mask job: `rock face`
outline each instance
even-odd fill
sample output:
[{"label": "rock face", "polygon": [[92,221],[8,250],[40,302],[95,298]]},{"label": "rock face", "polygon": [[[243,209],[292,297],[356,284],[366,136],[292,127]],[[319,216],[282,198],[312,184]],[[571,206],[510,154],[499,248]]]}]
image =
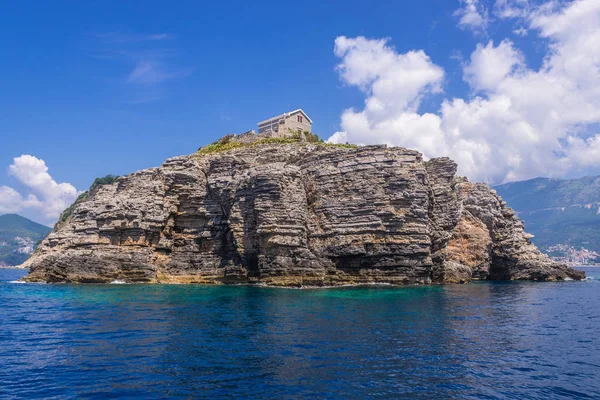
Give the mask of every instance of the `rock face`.
[{"label": "rock face", "polygon": [[352,148],[306,143],[278,144],[251,145],[211,154],[197,154],[169,159],[160,167],[137,172],[109,184],[95,188],[85,200],[76,205],[68,221],[57,225],[25,265],[31,269],[26,281],[65,282],[107,282],[118,280],[130,282],[223,283],[247,282],[291,286],[314,286],[371,283],[415,284],[468,282],[473,279],[530,279],[543,280],[582,279],[584,274],[548,259],[530,242],[521,222],[492,189],[483,184],[474,184],[455,176],[456,164],[446,157],[424,162],[420,153],[402,148],[379,146]]}]

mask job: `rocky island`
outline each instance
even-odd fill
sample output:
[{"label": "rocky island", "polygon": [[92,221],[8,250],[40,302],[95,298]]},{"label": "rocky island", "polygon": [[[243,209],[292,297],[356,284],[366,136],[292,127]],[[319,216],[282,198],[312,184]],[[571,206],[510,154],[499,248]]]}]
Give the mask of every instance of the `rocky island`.
[{"label": "rocky island", "polygon": [[545,280],[584,279],[584,273],[551,260],[533,245],[520,220],[499,196],[485,184],[470,182],[456,175],[457,165],[447,157],[425,161],[420,153],[409,149],[374,146],[333,145],[320,142],[308,132],[281,137],[250,132],[239,136],[229,135],[191,155],[172,158],[159,167],[145,170],[95,185],[68,209],[24,266],[31,269],[25,281],[96,283],[119,281],[147,283],[257,283],[281,286],[321,286],[377,283],[400,284],[465,283],[473,280]]}]

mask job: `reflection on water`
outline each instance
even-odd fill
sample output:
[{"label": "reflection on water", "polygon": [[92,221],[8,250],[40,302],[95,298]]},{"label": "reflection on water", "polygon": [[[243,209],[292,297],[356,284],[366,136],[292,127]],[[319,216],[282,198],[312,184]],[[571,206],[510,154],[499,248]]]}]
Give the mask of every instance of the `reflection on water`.
[{"label": "reflection on water", "polygon": [[[594,397],[600,390],[600,302],[598,281],[551,283],[477,283],[469,285],[398,288],[351,288],[320,290],[292,290],[245,286],[57,285],[12,284],[20,272],[0,269],[0,397],[130,397],[161,398],[168,396],[221,397],[231,395],[243,397],[302,397],[326,394],[335,398],[360,397],[462,398],[523,398]],[[592,269],[587,275],[599,275]]]}]

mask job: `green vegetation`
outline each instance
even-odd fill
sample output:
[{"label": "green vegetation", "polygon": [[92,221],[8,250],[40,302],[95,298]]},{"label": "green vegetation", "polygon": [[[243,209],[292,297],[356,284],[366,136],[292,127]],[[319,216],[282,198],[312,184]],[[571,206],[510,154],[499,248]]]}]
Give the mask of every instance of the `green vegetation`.
[{"label": "green vegetation", "polygon": [[89,196],[89,191],[84,192],[78,196],[74,203],[73,203],[62,212],[59,218],[59,220],[58,224],[61,224],[66,222],[71,216],[76,206],[77,205],[82,202],[86,200]]},{"label": "green vegetation", "polygon": [[110,174],[103,177],[96,178],[88,190],[80,194],[74,202],[62,212],[57,223],[56,227],[59,228],[63,226],[71,217],[76,206],[82,202],[87,200],[90,194],[96,190],[101,186],[115,183],[121,176],[111,175]]},{"label": "green vegetation", "polygon": [[111,175],[110,174],[103,177],[95,179],[90,188],[89,191],[91,191],[100,186],[105,185],[111,184],[117,181],[120,177],[121,176]]},{"label": "green vegetation", "polygon": [[562,207],[575,204],[586,204],[600,202],[600,176],[589,176],[584,178],[566,180],[543,178],[536,178],[525,181],[507,183],[494,187],[507,203],[516,210],[521,211],[530,211],[556,207]]},{"label": "green vegetation", "polygon": [[354,149],[359,147],[359,146],[355,144],[345,143],[324,143],[324,145],[329,146],[344,148],[349,148]]},{"label": "green vegetation", "polygon": [[236,148],[245,147],[245,144],[240,142],[231,142],[225,143],[216,142],[200,148],[198,151],[199,154],[209,154],[221,152],[231,150]]},{"label": "green vegetation", "polygon": [[311,143],[325,143],[317,134],[311,133],[307,131],[301,132],[294,131],[288,128],[288,130],[292,137],[297,141],[301,141]]},{"label": "green vegetation", "polygon": [[29,251],[25,251],[28,246],[35,248],[39,243],[51,230],[50,228],[15,214],[6,214],[0,216],[0,264],[11,266],[22,264],[30,256]]},{"label": "green vegetation", "polygon": [[579,179],[565,180],[537,178],[526,181],[509,183],[494,187],[498,194],[517,212],[519,217],[524,220],[526,231],[534,235],[533,242],[543,250],[551,246],[561,244],[567,244],[576,248],[583,247],[600,253],[600,177],[585,177]]},{"label": "green vegetation", "polygon": [[[40,243],[47,235],[51,230],[50,228],[27,219],[15,214],[0,215],[0,266],[5,265],[13,266],[21,264],[27,260],[33,250],[37,248]],[[63,211],[55,227],[59,228],[67,222],[71,217],[77,205],[89,198],[90,194],[101,186],[114,183],[118,180],[119,176],[108,175],[103,177],[95,179],[89,190],[80,194],[73,204]]]},{"label": "green vegetation", "polygon": [[232,135],[227,135],[211,144],[198,149],[197,154],[210,154],[224,152],[238,148],[252,147],[255,146],[271,144],[302,144],[300,145],[314,144],[344,148],[358,148],[358,146],[353,144],[337,144],[327,143],[320,139],[318,135],[307,132],[294,132],[290,130],[290,137],[281,138],[277,137],[264,138],[251,142],[245,142],[231,141],[235,137]]},{"label": "green vegetation", "polygon": [[324,140],[320,138],[319,137],[318,135],[308,132],[304,132],[305,137],[307,142],[312,143],[324,143]]},{"label": "green vegetation", "polygon": [[568,206],[564,208],[542,210],[519,213],[519,217],[524,220],[525,227],[526,231],[534,235],[533,242],[544,250],[551,246],[562,244],[566,244],[578,248],[582,247],[596,252],[600,252],[600,217],[597,213],[598,209],[598,205],[588,209],[583,206]]}]

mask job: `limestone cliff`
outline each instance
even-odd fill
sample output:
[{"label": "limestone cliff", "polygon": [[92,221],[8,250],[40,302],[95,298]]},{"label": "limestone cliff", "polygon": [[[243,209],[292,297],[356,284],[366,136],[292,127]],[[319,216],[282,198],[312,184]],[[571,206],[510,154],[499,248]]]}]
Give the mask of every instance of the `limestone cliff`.
[{"label": "limestone cliff", "polygon": [[473,279],[530,279],[543,280],[582,279],[584,274],[550,260],[531,244],[521,222],[492,189],[483,184],[474,184],[455,176],[456,164],[446,157],[424,162],[420,153],[402,148],[375,146],[352,148],[307,143],[267,143],[238,146],[222,152],[208,152],[169,159],[160,167],[134,173],[107,185],[97,186],[75,206],[65,222],[57,225],[26,264],[31,269],[26,281],[67,282],[108,282],[116,280],[131,282],[224,283],[248,282],[290,286],[374,283],[415,284],[467,282]]}]

